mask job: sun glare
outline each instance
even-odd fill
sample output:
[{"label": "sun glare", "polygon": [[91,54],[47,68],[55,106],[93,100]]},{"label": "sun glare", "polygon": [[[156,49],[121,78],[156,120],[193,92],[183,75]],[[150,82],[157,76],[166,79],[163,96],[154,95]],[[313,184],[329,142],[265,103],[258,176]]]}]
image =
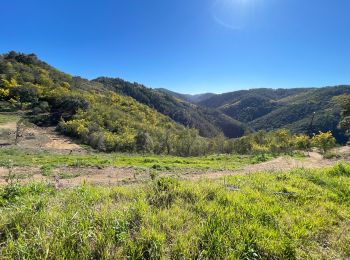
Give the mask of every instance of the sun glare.
[{"label": "sun glare", "polygon": [[242,29],[246,27],[252,17],[253,17],[256,5],[259,0],[216,0],[213,5],[213,10],[212,8],[213,16],[214,20],[219,24],[225,27],[232,29],[238,29],[236,30]]}]

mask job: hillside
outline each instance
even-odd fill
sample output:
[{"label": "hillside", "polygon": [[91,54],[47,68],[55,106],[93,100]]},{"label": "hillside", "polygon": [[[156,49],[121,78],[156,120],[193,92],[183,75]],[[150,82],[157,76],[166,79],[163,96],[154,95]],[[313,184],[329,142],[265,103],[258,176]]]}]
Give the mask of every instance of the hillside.
[{"label": "hillside", "polygon": [[31,121],[39,125],[55,125],[59,131],[99,150],[106,151],[150,151],[158,153],[162,152],[184,154],[190,152],[188,146],[188,138],[195,140],[197,133],[176,123],[168,117],[145,105],[138,102],[133,98],[113,92],[98,82],[90,81],[61,72],[40,60],[33,54],[27,55],[13,52],[0,56],[0,111],[11,111],[22,110]]},{"label": "hillside", "polygon": [[223,132],[227,137],[232,138],[239,137],[245,134],[246,128],[243,124],[227,116],[218,110],[210,108],[204,108],[181,100],[167,93],[149,88],[137,83],[132,83],[116,78],[101,77],[92,81],[98,83],[99,83],[106,87],[110,90],[120,94],[132,97],[139,102],[148,106],[169,117],[175,121],[185,126],[192,127],[198,129],[201,136],[208,137],[213,137]]},{"label": "hillside", "polygon": [[239,101],[249,98],[255,97],[259,98],[263,98],[276,101],[280,99],[306,92],[311,89],[302,88],[292,89],[277,89],[259,88],[261,89],[242,90],[231,92],[216,95],[199,103],[201,105],[206,106],[204,107],[219,108],[231,105]]},{"label": "hillside", "polygon": [[[280,128],[286,128],[296,133],[302,132],[311,134],[320,131],[332,131],[339,142],[344,143],[347,139],[343,131],[338,129],[340,117],[340,108],[337,102],[333,102],[335,97],[345,94],[350,94],[350,86],[334,86],[336,87],[293,89],[257,89],[237,91],[218,95],[212,97],[199,103],[200,105],[218,109],[227,115],[235,119],[245,123],[253,129],[258,130],[272,130]],[[312,119],[314,112],[315,114],[313,121]]]},{"label": "hillside", "polygon": [[[294,132],[307,132],[312,133],[320,131],[332,131],[339,142],[343,142],[347,140],[342,131],[337,128],[340,120],[340,106],[334,100],[335,97],[345,94],[350,94],[350,86],[338,86],[336,87],[329,87],[311,90],[297,96],[289,96],[291,97],[279,101],[280,105],[279,107],[268,114],[250,122],[249,124],[256,129],[275,129],[283,127],[290,129]],[[315,113],[314,119],[312,123],[313,113]]]},{"label": "hillside", "polygon": [[[149,88],[137,83],[132,83],[116,78],[101,77],[91,81],[62,72],[37,58],[35,54],[24,54],[12,52],[0,56],[0,111],[25,110],[32,122],[44,126],[58,126],[58,130],[98,149],[112,151],[133,151],[137,149],[136,141],[139,137],[144,144],[142,149],[146,149],[148,143],[155,152],[173,151],[179,154],[191,153],[186,140],[196,136],[197,148],[203,145],[203,137],[214,137],[222,134],[230,138],[240,137],[252,130],[273,130],[286,127],[295,133],[315,133],[319,131],[332,131],[340,144],[346,142],[347,138],[338,127],[340,116],[340,106],[334,101],[337,96],[350,93],[350,86],[298,89],[260,89],[244,90],[221,94],[183,95],[163,89],[157,90]],[[183,148],[175,147],[181,143]],[[196,103],[189,103],[186,99]],[[171,141],[172,147],[168,146]]]}]

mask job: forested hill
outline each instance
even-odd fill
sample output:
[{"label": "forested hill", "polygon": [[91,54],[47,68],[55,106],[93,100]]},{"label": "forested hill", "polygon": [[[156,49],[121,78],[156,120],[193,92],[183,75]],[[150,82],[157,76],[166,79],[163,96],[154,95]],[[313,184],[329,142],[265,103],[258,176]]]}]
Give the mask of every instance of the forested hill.
[{"label": "forested hill", "polygon": [[306,88],[284,89],[278,89],[260,88],[256,88],[258,89],[242,90],[220,94],[212,96],[207,99],[201,101],[200,104],[207,107],[218,108],[230,105],[242,100],[249,98],[255,98],[253,97],[267,99],[276,101],[280,99],[285,98],[289,96],[295,95],[309,91],[312,88]]},{"label": "forested hill", "polygon": [[99,83],[90,81],[61,72],[38,59],[35,54],[27,55],[15,52],[11,52],[0,56],[0,111],[14,111],[21,110],[26,113],[26,117],[33,122],[40,125],[56,125],[59,131],[99,150],[106,151],[121,151],[125,152],[142,151],[149,151],[159,153],[173,153],[185,155],[190,153],[189,146],[190,140],[195,140],[199,137],[194,129],[188,129],[176,123],[168,117],[131,98],[108,90],[108,88]]},{"label": "forested hill", "polygon": [[350,94],[350,86],[340,86],[319,88],[273,89],[257,89],[237,91],[213,96],[199,103],[202,106],[218,109],[227,115],[235,119],[245,123],[253,129],[258,130],[271,130],[281,128],[287,128],[296,133],[300,132],[309,133],[309,134],[320,131],[332,131],[338,141],[343,142],[347,140],[343,132],[338,129],[338,125],[340,118],[340,108],[336,101],[337,97],[346,94]]},{"label": "forested hill", "polygon": [[228,137],[239,137],[251,130],[272,130],[286,127],[296,133],[312,133],[331,130],[340,142],[347,140],[343,132],[338,129],[340,110],[337,100],[339,96],[350,93],[350,86],[298,89],[261,89],[245,90],[217,95],[209,94],[196,96],[202,100],[197,105],[183,100],[180,95],[169,91],[152,89],[136,83],[131,83],[121,79],[101,77],[91,81],[62,72],[37,58],[35,54],[28,55],[15,52],[0,55],[0,111],[7,111],[21,109],[31,113],[31,117],[37,124],[58,125],[60,131],[94,147],[99,147],[103,150],[135,151],[137,138],[150,139],[154,149],[185,149],[167,146],[170,136],[175,143],[179,144],[180,140],[185,141],[197,134],[187,128],[197,129],[201,137],[214,137],[223,133]]},{"label": "forested hill", "polygon": [[34,54],[28,55],[12,51],[0,56],[0,111],[15,111],[22,110],[31,121],[39,125],[55,125],[60,132],[77,139],[81,142],[103,151],[151,151],[157,153],[168,153],[182,155],[194,155],[195,151],[202,152],[207,149],[199,147],[208,143],[203,137],[221,136],[223,132],[229,137],[238,137],[243,135],[246,128],[239,122],[214,109],[201,108],[189,103],[181,101],[168,94],[147,88],[139,84],[126,82],[120,79],[113,79],[101,78],[91,81],[62,72],[42,61]]},{"label": "forested hill", "polygon": [[101,84],[111,90],[123,95],[129,96],[135,99],[139,102],[157,110],[159,112],[171,118],[175,121],[185,126],[192,127],[198,129],[201,136],[208,137],[212,137],[222,133],[231,138],[242,136],[246,130],[246,127],[241,123],[218,110],[210,108],[201,107],[181,100],[167,93],[149,88],[137,83],[132,83],[116,78],[101,77],[92,81]]}]

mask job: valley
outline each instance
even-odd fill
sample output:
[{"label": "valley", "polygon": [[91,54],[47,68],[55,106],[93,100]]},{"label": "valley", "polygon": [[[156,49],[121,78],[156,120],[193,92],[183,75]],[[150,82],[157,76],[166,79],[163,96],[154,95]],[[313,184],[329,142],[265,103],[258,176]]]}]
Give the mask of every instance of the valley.
[{"label": "valley", "polygon": [[91,81],[60,72],[35,56],[11,52],[0,56],[0,259],[277,259],[345,259],[350,257],[349,203],[350,185],[350,147],[345,145],[349,134],[350,95],[349,86],[301,89],[255,89],[222,94],[184,95],[162,89],[153,89],[116,78],[100,77]]},{"label": "valley", "polygon": [[39,127],[33,124],[29,124],[22,129],[16,145],[14,136],[21,114],[0,113],[0,132],[2,147],[0,151],[0,184],[7,184],[11,179],[26,183],[34,181],[41,181],[55,183],[61,187],[69,187],[78,186],[84,183],[107,186],[114,185],[125,185],[150,181],[155,176],[170,176],[185,180],[195,180],[203,178],[218,179],[227,176],[239,174],[246,174],[257,172],[270,172],[287,171],[299,168],[314,169],[335,165],[340,162],[347,162],[350,158],[350,147],[335,148],[329,153],[336,155],[329,159],[324,158],[318,151],[308,152],[295,152],[290,154],[242,155],[216,154],[198,157],[183,157],[164,155],[145,155],[114,153],[102,153],[76,143],[71,139],[59,134],[51,127]]},{"label": "valley", "polygon": [[36,1],[13,0],[1,2],[0,79],[0,260],[253,260],[350,259],[350,14],[350,1],[240,0],[113,1]]}]

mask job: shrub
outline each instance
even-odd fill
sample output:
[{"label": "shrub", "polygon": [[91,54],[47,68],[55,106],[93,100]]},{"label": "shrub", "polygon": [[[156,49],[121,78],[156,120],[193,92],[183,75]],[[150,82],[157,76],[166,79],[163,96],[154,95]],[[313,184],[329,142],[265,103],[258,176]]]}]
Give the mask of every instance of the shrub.
[{"label": "shrub", "polygon": [[311,140],[308,135],[301,134],[294,137],[294,142],[295,148],[302,150],[307,151],[311,148]]},{"label": "shrub", "polygon": [[326,132],[320,132],[312,138],[312,142],[314,146],[319,148],[322,149],[323,153],[325,153],[330,149],[334,147],[335,147],[336,141],[336,139],[335,139],[330,131]]}]

